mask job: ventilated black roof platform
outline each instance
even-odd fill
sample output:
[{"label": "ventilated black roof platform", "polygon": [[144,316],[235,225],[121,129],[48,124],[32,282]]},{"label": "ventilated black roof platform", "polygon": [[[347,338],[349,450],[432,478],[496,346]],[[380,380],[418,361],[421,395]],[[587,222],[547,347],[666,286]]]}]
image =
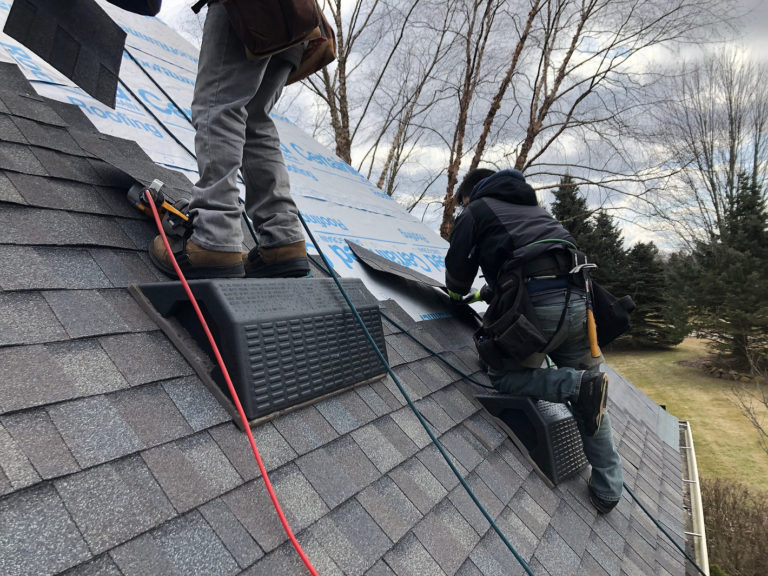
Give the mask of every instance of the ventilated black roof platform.
[{"label": "ventilated black roof platform", "polygon": [[[262,418],[351,386],[383,376],[386,371],[334,282],[330,279],[237,279],[233,280],[200,280],[190,282],[190,286],[211,329],[249,421]],[[216,394],[228,405],[229,392],[190,302],[179,281],[140,285],[134,293],[142,304],[150,303],[159,316],[160,324],[204,379],[212,379],[223,394]],[[377,301],[358,278],[342,280],[344,288],[386,358],[386,350]],[[201,357],[199,350],[207,351],[209,358]],[[190,347],[190,339],[198,345]]]},{"label": "ventilated black roof platform", "polygon": [[583,450],[581,438],[576,423],[567,407],[563,404],[555,403],[523,397],[493,394],[476,396],[480,402],[499,422],[507,431],[511,438],[523,451],[527,451],[538,470],[554,485],[576,474],[588,464]]},{"label": "ventilated black roof platform", "polygon": [[93,0],[24,0],[13,3],[3,31],[31,50],[73,81],[87,93],[110,107],[114,107],[118,77],[126,34]]}]

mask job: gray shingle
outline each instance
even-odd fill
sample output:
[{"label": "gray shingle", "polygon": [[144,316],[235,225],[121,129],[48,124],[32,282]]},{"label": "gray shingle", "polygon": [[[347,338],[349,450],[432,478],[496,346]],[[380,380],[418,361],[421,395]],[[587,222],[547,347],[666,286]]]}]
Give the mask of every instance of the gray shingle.
[{"label": "gray shingle", "polygon": [[514,495],[518,488],[522,485],[523,479],[498,453],[491,453],[476,469],[477,473],[489,487],[500,501],[506,505]]},{"label": "gray shingle", "polygon": [[61,118],[48,104],[43,98],[33,93],[25,94],[7,91],[3,90],[0,94],[0,98],[13,115],[19,116],[54,126],[66,126],[66,124]]},{"label": "gray shingle", "polygon": [[174,567],[170,560],[165,555],[159,544],[148,532],[131,541],[110,551],[109,555],[118,566],[123,576],[154,576],[158,574],[174,574]]},{"label": "gray shingle", "polygon": [[[407,365],[399,366],[393,370],[398,379],[408,395],[414,402],[422,398],[430,393],[430,389],[425,385]],[[400,390],[395,390],[395,388],[391,387],[393,394],[398,394]]]},{"label": "gray shingle", "polygon": [[524,481],[523,487],[527,492],[541,508],[545,510],[548,515],[553,515],[559,504],[560,500],[556,492],[551,489],[535,472],[531,472]]},{"label": "gray shingle", "polygon": [[100,290],[99,292],[112,309],[120,318],[123,323],[127,326],[128,330],[134,332],[155,330],[157,326],[129,293],[123,290]]},{"label": "gray shingle", "polygon": [[91,249],[93,257],[113,285],[117,287],[126,287],[137,284],[158,282],[158,275],[142,258],[142,256],[134,251],[95,249]]},{"label": "gray shingle", "polygon": [[163,525],[151,534],[178,574],[215,574],[223,576],[240,572],[237,563],[213,530],[205,521],[199,512],[195,511],[182,518],[175,519]]},{"label": "gray shingle", "polygon": [[324,550],[346,575],[361,575],[377,561],[393,544],[357,500],[350,500],[319,522],[312,530],[312,535],[317,539]]},{"label": "gray shingle", "polygon": [[397,541],[416,524],[422,515],[413,504],[390,478],[385,476],[358,494],[357,499],[386,534],[393,541]]},{"label": "gray shingle", "polygon": [[0,201],[5,202],[10,202],[20,204],[24,204],[26,203],[24,199],[4,172],[0,171]]},{"label": "gray shingle", "polygon": [[436,435],[443,434],[455,425],[456,423],[439,405],[432,397],[421,399],[415,403],[416,407],[422,415],[428,421]]},{"label": "gray shingle", "polygon": [[621,558],[613,551],[612,551],[602,539],[592,533],[587,543],[585,556],[590,555],[598,565],[607,573],[613,575],[619,575],[621,568]]},{"label": "gray shingle", "polygon": [[55,481],[56,487],[78,527],[95,553],[105,551],[154,527],[174,516],[173,508],[141,458],[136,456],[109,463]]},{"label": "gray shingle", "polygon": [[307,570],[303,563],[291,544],[288,542],[267,554],[261,561],[251,567],[250,569],[243,572],[243,576],[296,576],[307,573]]},{"label": "gray shingle", "polygon": [[395,350],[399,356],[403,358],[404,362],[409,363],[429,356],[428,352],[418,344],[408,335],[402,333],[388,336],[386,339],[387,344]]},{"label": "gray shingle", "polygon": [[113,395],[110,399],[124,420],[133,430],[144,446],[151,447],[188,435],[192,432],[188,424],[162,386],[158,384],[153,384],[119,392]]},{"label": "gray shingle", "polygon": [[66,400],[77,396],[78,392],[72,382],[61,370],[44,345],[0,348],[0,380],[3,384],[0,388],[0,413]]},{"label": "gray shingle", "polygon": [[385,561],[394,572],[400,576],[445,576],[445,572],[440,567],[435,560],[413,534],[409,533],[391,550],[384,557]]},{"label": "gray shingle", "polygon": [[388,474],[403,492],[419,510],[422,514],[426,514],[439,501],[446,496],[447,492],[439,482],[417,458],[411,458]]},{"label": "gray shingle", "polygon": [[3,560],[3,573],[9,576],[21,576],[32,574],[54,573],[65,570],[89,559],[91,555],[85,542],[53,487],[49,485],[41,485],[31,490],[20,492],[0,501],[0,556]]},{"label": "gray shingle", "polygon": [[0,242],[6,244],[33,245],[61,245],[92,244],[93,240],[86,230],[79,224],[71,213],[54,210],[34,208],[12,205],[7,205],[0,214]]},{"label": "gray shingle", "polygon": [[353,390],[349,390],[337,396],[319,402],[314,405],[339,434],[345,434],[355,429],[372,421],[376,416],[357,393]]},{"label": "gray shingle", "polygon": [[86,155],[64,127],[60,127],[42,124],[22,117],[17,117],[12,120],[17,128],[24,136],[29,144],[36,146],[48,148],[74,155]]},{"label": "gray shingle", "polygon": [[51,309],[39,293],[0,293],[0,346],[20,344],[34,344],[66,339],[67,335],[62,326],[56,318]]},{"label": "gray shingle", "polygon": [[165,382],[162,385],[175,404],[194,431],[199,431],[231,420],[231,416],[211,393],[202,383],[197,376],[180,378]]},{"label": "gray shingle", "polygon": [[123,576],[119,569],[108,554],[106,554],[90,562],[78,565],[65,573],[65,576]]},{"label": "gray shingle", "polygon": [[[352,432],[351,436],[369,458],[379,471],[383,473],[393,468],[405,460],[409,455],[415,451],[415,445],[411,444],[413,446],[404,453],[394,445],[392,440],[387,436],[387,427],[377,425],[377,423],[373,423]],[[393,420],[388,419],[390,423]]]},{"label": "gray shingle", "polygon": [[437,562],[446,574],[454,574],[465,560],[478,541],[479,537],[450,501],[444,500],[435,507],[416,527],[413,531],[421,543]]},{"label": "gray shingle", "polygon": [[0,245],[0,287],[6,290],[63,289],[107,288],[112,286],[86,250],[79,249],[18,246],[8,246]]},{"label": "gray shingle", "polygon": [[[264,551],[269,552],[288,539],[273,507],[263,482],[259,479],[243,485],[222,497],[223,501],[245,529]],[[280,500],[280,493],[277,498]]]},{"label": "gray shingle", "polygon": [[248,533],[233,513],[221,499],[216,499],[202,506],[199,510],[241,568],[246,568],[263,557],[264,553],[255,541]]},{"label": "gray shingle", "polygon": [[[364,385],[356,388],[355,391],[376,416],[380,416],[389,413],[391,406],[369,385]],[[400,407],[400,403],[396,403],[396,407]],[[388,395],[392,395],[387,390]]]},{"label": "gray shingle", "polygon": [[32,465],[24,450],[5,428],[1,423],[0,426],[0,468],[14,491],[33,484],[39,481],[40,477]]},{"label": "gray shingle", "polygon": [[[443,456],[438,450],[437,446],[431,443],[419,452],[417,457],[425,466],[440,482],[447,490],[453,489],[459,482],[457,477]],[[458,470],[462,477],[466,477],[468,473],[467,469],[459,462],[448,454],[451,461]]]},{"label": "gray shingle", "polygon": [[19,129],[16,122],[14,122],[14,118],[5,114],[0,114],[0,133],[2,134],[5,141],[24,145],[29,143],[23,134]]},{"label": "gray shingle", "polygon": [[379,472],[351,437],[344,437],[305,455],[298,459],[297,463],[302,472],[322,498],[328,507],[332,509],[357,493],[379,476]]},{"label": "gray shingle", "polygon": [[389,415],[420,450],[431,443],[431,439],[421,423],[410,407],[405,407]]},{"label": "gray shingle", "polygon": [[442,362],[433,357],[429,357],[410,364],[409,366],[416,376],[428,387],[430,391],[436,391],[452,383],[457,377],[453,371]]},{"label": "gray shingle", "polygon": [[[49,479],[78,471],[79,468],[73,457],[47,413],[44,409],[16,413],[2,418],[2,423],[24,453],[29,459],[42,478]],[[3,455],[0,462],[7,463],[8,459]],[[0,426],[0,440],[3,435]]]},{"label": "gray shingle", "polygon": [[31,151],[50,176],[65,179],[92,184],[96,184],[100,182],[100,178],[86,158],[66,154],[56,151],[38,147],[31,147]]},{"label": "gray shingle", "polygon": [[565,501],[561,501],[556,512],[552,517],[551,521],[551,525],[555,530],[578,556],[582,556],[588,542],[591,530],[590,526],[579,517],[570,507]]},{"label": "gray shingle", "polygon": [[441,437],[441,442],[446,449],[468,470],[474,470],[483,460],[487,452],[484,446],[463,426],[457,426]]},{"label": "gray shingle", "polygon": [[[131,240],[136,249],[143,251],[147,249],[149,243],[157,234],[157,230],[153,222],[142,220],[127,219],[121,218],[116,221],[120,228]],[[168,280],[159,273],[156,273],[162,278]]]},{"label": "gray shingle", "polygon": [[127,455],[142,448],[142,442],[122,417],[116,407],[105,396],[94,396],[48,407],[49,414],[80,466],[84,468]]},{"label": "gray shingle", "polygon": [[[288,539],[274,509],[263,482],[260,478],[244,485],[223,496],[223,500],[245,528],[265,551],[269,552]],[[290,526],[296,534],[327,513],[328,509],[295,465],[291,464],[276,471],[271,477],[273,487]]]},{"label": "gray shingle", "polygon": [[101,394],[125,388],[128,384],[96,340],[80,340],[46,345],[46,348],[58,366],[60,373],[69,377],[81,395]]},{"label": "gray shingle", "polygon": [[142,334],[127,334],[101,337],[99,340],[109,356],[129,383],[135,385],[192,374],[193,370],[184,358],[161,331]]},{"label": "gray shingle", "polygon": [[507,438],[508,436],[497,427],[490,419],[489,415],[484,410],[474,414],[466,420],[464,422],[465,427],[470,430],[475,437],[483,444],[487,450],[492,451],[499,447]]},{"label": "gray shingle", "polygon": [[310,406],[292,412],[275,420],[274,425],[297,453],[301,455],[322,445],[332,440],[338,436],[336,432],[314,406]]},{"label": "gray shingle", "polygon": [[[449,499],[461,514],[477,533],[482,536],[491,526],[482,512],[471,498],[463,486],[458,486],[451,491]],[[495,520],[504,508],[504,504],[499,500],[482,480],[475,474],[471,474],[467,479],[468,484],[477,498],[489,514]]]},{"label": "gray shingle", "polygon": [[451,386],[437,392],[432,396],[437,403],[443,408],[454,421],[461,422],[470,417],[480,409],[479,405],[471,401],[461,392],[457,386]]},{"label": "gray shingle", "polygon": [[610,576],[609,572],[606,572],[603,568],[591,554],[587,552],[583,556],[578,571],[579,574],[589,574],[595,576]]},{"label": "gray shingle", "polygon": [[[246,434],[230,422],[216,427],[209,430],[210,434],[219,445],[229,460],[244,480],[250,480],[260,476],[260,471]],[[253,428],[252,433],[263,464],[268,472],[279,467],[295,458],[296,454],[270,422]]]},{"label": "gray shingle", "polygon": [[241,479],[219,447],[206,431],[147,451],[141,454],[153,474],[178,512],[183,513],[232,489],[241,483]]},{"label": "gray shingle", "polygon": [[9,142],[0,141],[0,169],[12,171],[39,175],[43,176],[47,175],[47,172],[41,163],[27,145]]},{"label": "gray shingle", "polygon": [[541,507],[539,502],[535,499],[523,488],[520,488],[510,502],[509,507],[513,509],[517,517],[520,518],[527,528],[539,538],[542,537],[549,524],[550,518],[549,514]]}]

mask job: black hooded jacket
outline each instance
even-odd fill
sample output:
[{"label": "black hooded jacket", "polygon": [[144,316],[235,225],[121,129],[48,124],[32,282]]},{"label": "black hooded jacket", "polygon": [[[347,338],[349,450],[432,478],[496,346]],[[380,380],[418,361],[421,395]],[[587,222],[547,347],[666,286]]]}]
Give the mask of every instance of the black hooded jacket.
[{"label": "black hooded jacket", "polygon": [[480,267],[487,283],[493,289],[503,266],[522,265],[537,258],[546,252],[563,249],[566,245],[558,242],[538,242],[544,240],[564,240],[573,244],[574,239],[560,223],[538,204],[535,192],[525,181],[521,173],[515,170],[502,170],[479,182],[472,191],[469,205],[456,220],[450,239],[450,246],[445,259],[446,267],[446,286],[454,292],[465,294],[469,291]]}]

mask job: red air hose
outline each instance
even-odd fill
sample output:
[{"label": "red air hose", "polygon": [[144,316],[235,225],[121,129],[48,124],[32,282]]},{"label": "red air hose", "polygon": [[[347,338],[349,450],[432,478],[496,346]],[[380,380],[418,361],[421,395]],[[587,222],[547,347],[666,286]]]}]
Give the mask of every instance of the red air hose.
[{"label": "red air hose", "polygon": [[248,438],[252,450],[271,500],[285,531],[302,561],[313,576],[319,576],[293,533],[284,515],[261,458],[242,406],[218,348],[194,296],[185,278],[174,257],[162,225],[162,223],[151,193],[147,190],[145,196],[150,207],[156,224],[175,271],[199,319],[220,367]]}]

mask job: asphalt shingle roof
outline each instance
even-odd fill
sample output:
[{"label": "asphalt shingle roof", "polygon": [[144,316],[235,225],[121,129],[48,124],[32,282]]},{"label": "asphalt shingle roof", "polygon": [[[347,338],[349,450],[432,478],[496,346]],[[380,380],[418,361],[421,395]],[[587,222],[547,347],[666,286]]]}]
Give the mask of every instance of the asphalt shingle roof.
[{"label": "asphalt shingle roof", "polygon": [[[72,570],[72,574],[299,574],[305,571],[279,524],[245,438],[180,353],[127,293],[128,285],[163,280],[146,259],[145,247],[155,230],[125,199],[127,172],[140,180],[163,179],[178,196],[189,192],[187,179],[153,163],[135,144],[97,134],[77,108],[39,97],[12,65],[0,64],[0,309],[0,565],[4,574],[50,574]],[[524,572],[454,476],[388,376],[255,426],[254,434],[284,511],[306,552],[322,575],[510,575]],[[480,500],[537,575],[598,574],[685,574],[682,556],[626,494],[609,516],[597,516],[587,500],[587,470],[551,490],[473,397],[477,390],[385,319],[386,348],[397,375]],[[683,504],[679,448],[659,435],[660,408],[612,371],[610,411],[627,483],[652,513],[683,543]],[[392,300],[381,304],[388,315],[459,368],[486,382],[471,343],[471,328],[452,318],[415,323]]]}]

